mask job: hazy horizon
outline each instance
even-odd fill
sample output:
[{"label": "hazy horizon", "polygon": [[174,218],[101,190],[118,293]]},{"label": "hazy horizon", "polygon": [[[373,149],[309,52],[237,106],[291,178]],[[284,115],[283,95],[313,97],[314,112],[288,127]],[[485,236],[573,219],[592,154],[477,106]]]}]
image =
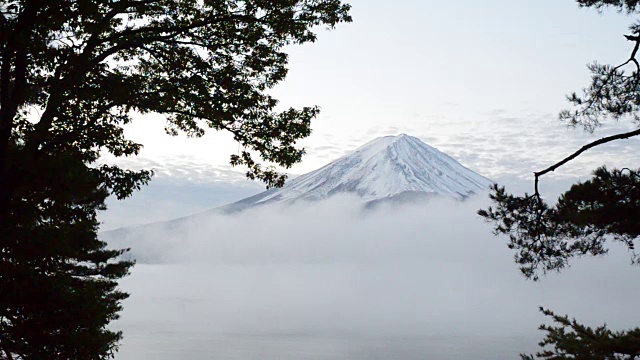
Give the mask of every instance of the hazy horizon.
[{"label": "hazy horizon", "polygon": [[537,283],[522,278],[503,239],[496,238],[475,211],[488,205],[487,197],[480,195],[466,202],[438,199],[426,203],[389,206],[363,211],[358,198],[341,196],[324,201],[290,206],[265,206],[230,215],[213,214],[191,220],[170,233],[149,229],[132,243],[132,253],[149,255],[135,266],[131,275],[122,281],[122,288],[132,294],[125,302],[121,320],[113,325],[125,333],[120,359],[188,357],[194,359],[224,358],[235,359],[277,358],[282,359],[376,358],[377,351],[402,358],[465,359],[476,347],[479,359],[515,358],[520,351],[533,351],[542,335],[536,329],[545,319],[536,308],[544,306],[594,326],[606,323],[615,330],[633,327],[640,319],[634,311],[640,288],[627,286],[636,278],[638,269],[629,265],[629,253],[614,244],[610,256],[579,259],[560,274],[550,274]]},{"label": "hazy horizon", "polygon": [[[480,194],[463,203],[439,198],[426,203],[385,206],[363,213],[359,199],[343,195],[316,203],[261,207],[230,215],[212,214],[191,219],[170,233],[154,228],[127,244],[133,253],[147,255],[122,282],[122,288],[131,294],[115,327],[125,332],[118,360],[155,359],[381,359],[514,360],[520,352],[535,352],[543,335],[536,327],[547,320],[537,310],[542,305],[592,326],[607,324],[614,330],[631,328],[640,323],[636,302],[640,287],[634,287],[639,269],[630,265],[629,253],[613,242],[609,256],[574,259],[571,267],[558,274],[552,272],[536,284],[521,277],[505,238],[495,237],[475,211],[489,205],[487,194]],[[558,112],[569,107],[565,96],[589,85],[588,62],[619,64],[628,58],[633,46],[623,36],[634,19],[622,13],[579,8],[574,0],[403,1],[353,0],[353,24],[341,24],[333,31],[318,30],[318,43],[289,47],[289,77],[271,91],[282,107],[320,105],[322,112],[312,123],[313,135],[299,143],[308,150],[302,162],[284,171],[298,175],[317,169],[377,137],[407,133],[453,157],[463,165],[519,194],[533,191],[533,172],[542,170],[595,139],[632,129],[632,121],[608,121],[592,135],[558,122]],[[231,168],[228,157],[242,150],[227,132],[211,132],[199,139],[166,136],[162,116],[138,114],[124,133],[145,146],[139,157],[122,159],[102,158],[129,168],[155,169],[156,176],[149,185],[125,201],[108,200],[109,210],[99,214],[103,232],[126,226],[164,221],[203,212],[261,192],[265,185],[245,179],[243,168]],[[574,182],[588,178],[597,166],[626,167],[637,162],[640,140],[635,138],[596,147],[540,180],[542,195],[551,202]]]}]

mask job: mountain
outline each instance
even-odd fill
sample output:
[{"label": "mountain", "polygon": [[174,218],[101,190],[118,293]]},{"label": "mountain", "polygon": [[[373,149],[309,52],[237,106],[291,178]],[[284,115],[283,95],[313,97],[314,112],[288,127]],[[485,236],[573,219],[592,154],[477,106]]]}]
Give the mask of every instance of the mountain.
[{"label": "mountain", "polygon": [[227,206],[226,210],[236,210],[257,205],[278,202],[294,203],[303,200],[311,201],[325,199],[337,194],[353,194],[368,202],[375,202],[396,199],[441,195],[452,197],[461,200],[488,187],[492,181],[474,172],[439,150],[426,144],[419,139],[405,134],[394,136],[386,136],[375,139],[358,148],[353,152],[330,163],[321,168],[291,180],[283,188],[270,190]]},{"label": "mountain", "polygon": [[129,255],[140,261],[158,261],[167,250],[154,245],[157,235],[179,239],[187,229],[196,224],[207,221],[212,214],[231,213],[266,204],[283,204],[326,199],[339,194],[351,194],[361,198],[368,207],[387,202],[413,202],[436,196],[446,196],[461,200],[486,189],[492,184],[490,180],[465,167],[451,157],[428,145],[417,138],[404,134],[396,136],[388,136],[375,139],[352,152],[316,170],[288,181],[283,188],[269,190],[228,205],[210,210],[206,212],[172,220],[118,229],[102,233],[102,238],[116,248],[128,247],[135,242],[137,250],[133,250]]}]

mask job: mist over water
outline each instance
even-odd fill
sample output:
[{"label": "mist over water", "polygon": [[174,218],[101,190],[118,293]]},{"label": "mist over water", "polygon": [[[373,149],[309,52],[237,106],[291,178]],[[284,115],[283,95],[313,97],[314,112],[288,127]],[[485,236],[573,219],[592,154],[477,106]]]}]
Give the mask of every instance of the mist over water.
[{"label": "mist over water", "polygon": [[132,294],[116,327],[126,335],[118,359],[394,359],[516,359],[519,352],[533,352],[542,335],[536,329],[545,319],[536,309],[541,305],[594,326],[605,322],[614,329],[635,327],[640,320],[636,307],[640,289],[636,282],[640,269],[629,265],[629,254],[615,244],[607,257],[578,259],[562,274],[550,274],[537,284],[522,278],[503,239],[492,237],[490,228],[475,212],[489,203],[485,195],[463,202],[438,198],[424,204],[390,205],[364,211],[358,199],[346,197],[288,207],[260,207],[236,214],[199,217],[179,228],[179,237],[152,230],[130,244],[133,254],[155,254],[136,265],[131,276],[122,281],[122,288]]}]

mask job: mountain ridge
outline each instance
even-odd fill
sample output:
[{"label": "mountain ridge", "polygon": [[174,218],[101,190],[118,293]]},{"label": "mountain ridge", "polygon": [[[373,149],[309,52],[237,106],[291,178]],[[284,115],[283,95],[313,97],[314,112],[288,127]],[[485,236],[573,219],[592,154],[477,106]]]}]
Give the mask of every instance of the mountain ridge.
[{"label": "mountain ridge", "polygon": [[156,224],[175,225],[182,222],[217,213],[231,213],[262,205],[282,203],[289,204],[301,201],[314,201],[326,199],[339,194],[351,194],[361,199],[365,205],[372,206],[381,203],[400,203],[420,201],[436,196],[446,196],[462,200],[489,187],[493,182],[467,168],[448,155],[426,144],[417,138],[406,134],[401,134],[375,138],[351,152],[313,171],[296,177],[288,181],[283,188],[271,189],[226,205],[218,207],[199,213],[173,219],[147,224],[134,225],[109,231],[106,233],[115,233]]},{"label": "mountain ridge", "polygon": [[[164,233],[178,238],[188,229],[219,214],[229,214],[266,205],[283,205],[327,199],[340,194],[350,195],[361,200],[364,208],[370,208],[382,204],[400,204],[422,202],[436,196],[442,196],[462,200],[489,187],[493,182],[463,166],[453,158],[426,144],[419,139],[405,134],[389,136],[374,139],[348,154],[314,171],[297,177],[287,182],[283,188],[268,190],[227,205],[199,213],[170,220],[126,227],[103,232],[102,237],[112,246],[118,248],[131,246],[131,241],[138,243],[135,239],[149,239],[150,234]],[[135,258],[142,261],[149,260],[159,255],[151,245],[145,251],[132,253]]]},{"label": "mountain ridge", "polygon": [[249,198],[241,200],[233,204],[247,204],[253,201],[253,205],[277,202],[294,202],[302,200],[311,201],[325,199],[340,193],[350,193],[355,194],[366,202],[381,200],[409,192],[449,196],[461,200],[488,187],[493,182],[465,167],[448,155],[426,144],[419,139],[405,134],[381,137],[365,144],[354,151],[318,169],[290,180],[283,188],[270,190]]}]

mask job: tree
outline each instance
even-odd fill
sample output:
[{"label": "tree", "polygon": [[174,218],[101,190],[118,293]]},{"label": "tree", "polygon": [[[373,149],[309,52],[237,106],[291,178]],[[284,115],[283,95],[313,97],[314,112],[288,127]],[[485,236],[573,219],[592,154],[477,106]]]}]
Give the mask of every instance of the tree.
[{"label": "tree", "polygon": [[[566,316],[560,316],[549,310],[540,307],[542,313],[552,318],[559,326],[540,325],[539,329],[547,332],[546,337],[538,344],[542,347],[550,346],[554,348],[540,351],[535,356],[544,359],[573,359],[596,360],[610,359],[621,360],[630,360],[637,359],[640,353],[640,327],[632,330],[613,332],[603,325],[594,329],[579,323],[574,319],[570,319]],[[521,355],[521,360],[533,360],[537,358],[532,355]]]},{"label": "tree", "polygon": [[[575,184],[559,198],[554,205],[549,205],[543,198],[538,189],[540,177],[559,168],[591,148],[610,142],[640,135],[640,63],[637,57],[640,46],[640,22],[630,26],[631,35],[624,35],[633,45],[630,57],[620,65],[613,66],[594,63],[588,66],[593,76],[591,84],[581,95],[574,93],[567,97],[574,108],[560,113],[560,119],[572,127],[580,126],[591,134],[601,125],[602,121],[628,119],[635,122],[639,129],[599,139],[584,146],[555,164],[534,174],[534,193],[517,196],[508,193],[504,187],[493,185],[490,197],[495,206],[477,212],[494,225],[494,233],[509,235],[508,247],[515,250],[515,259],[525,277],[536,280],[550,271],[560,271],[569,265],[571,259],[578,256],[607,254],[606,241],[619,241],[632,252],[632,262],[639,263],[640,257],[634,250],[640,231],[640,171],[628,168],[610,170],[603,166],[595,170],[591,179]],[[565,316],[559,316],[549,310],[541,309],[544,314],[551,317],[558,327],[543,325],[539,328],[548,334],[540,344],[543,348],[553,346],[536,354],[537,358],[554,359],[636,359],[640,357],[640,328],[625,332],[612,332],[604,326],[594,329],[584,326]],[[640,13],[640,0],[576,0],[580,6],[601,9],[609,7],[632,14]],[[535,359],[532,355],[522,355],[522,359]]]},{"label": "tree", "polygon": [[151,171],[134,172],[114,166],[96,165],[101,153],[107,152],[117,156],[135,156],[142,146],[125,138],[122,126],[132,121],[132,112],[165,114],[169,135],[203,136],[206,128],[229,131],[245,150],[231,157],[231,164],[248,166],[247,177],[264,181],[268,187],[281,186],[286,178],[271,165],[264,168],[260,161],[288,167],[300,160],[305,151],[295,143],[310,134],[310,121],[319,113],[317,107],[276,111],[278,103],[268,92],[287,75],[287,57],[284,46],[315,41],[317,26],[335,27],[338,23],[350,21],[349,6],[338,0],[176,0],[8,0],[0,1],[0,359],[102,359],[114,355],[121,334],[106,327],[115,318],[126,295],[117,289],[117,280],[125,276],[133,263],[119,259],[126,250],[110,250],[97,236],[96,212],[105,209],[104,201],[109,194],[124,199],[151,179]]}]

